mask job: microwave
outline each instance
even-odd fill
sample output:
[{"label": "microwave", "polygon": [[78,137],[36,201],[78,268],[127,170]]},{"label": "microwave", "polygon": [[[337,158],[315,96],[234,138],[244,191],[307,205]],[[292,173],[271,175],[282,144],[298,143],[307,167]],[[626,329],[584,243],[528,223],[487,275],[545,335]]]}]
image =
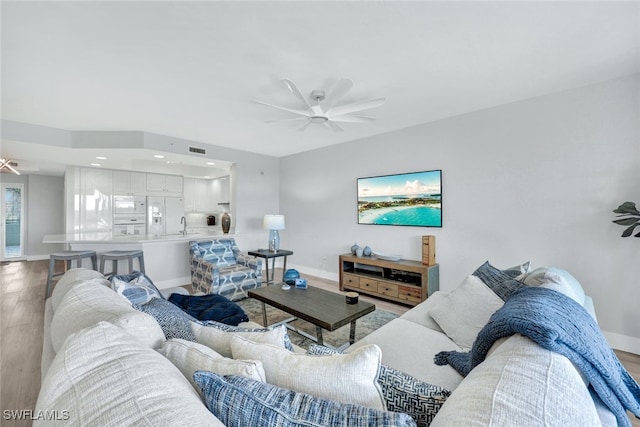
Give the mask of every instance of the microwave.
[{"label": "microwave", "polygon": [[146,197],[142,196],[113,196],[113,202],[114,214],[118,216],[129,215],[137,216],[140,215],[146,215]]}]

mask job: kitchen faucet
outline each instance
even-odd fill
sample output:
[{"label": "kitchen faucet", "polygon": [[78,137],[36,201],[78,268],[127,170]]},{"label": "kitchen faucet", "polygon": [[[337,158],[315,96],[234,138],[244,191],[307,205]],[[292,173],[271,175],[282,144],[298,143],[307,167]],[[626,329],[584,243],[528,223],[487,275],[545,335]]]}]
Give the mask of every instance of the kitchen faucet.
[{"label": "kitchen faucet", "polygon": [[184,215],[183,217],[182,215],[180,223],[183,224],[183,229],[182,233],[184,237],[185,236],[187,235],[187,221]]}]

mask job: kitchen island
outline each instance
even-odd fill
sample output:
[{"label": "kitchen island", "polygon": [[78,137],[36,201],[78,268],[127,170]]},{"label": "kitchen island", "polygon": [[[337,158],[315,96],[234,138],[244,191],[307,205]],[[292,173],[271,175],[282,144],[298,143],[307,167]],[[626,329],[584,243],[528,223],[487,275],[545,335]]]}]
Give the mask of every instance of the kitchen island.
[{"label": "kitchen island", "polygon": [[[109,232],[79,233],[52,235],[46,235],[43,239],[43,243],[61,243],[69,245],[70,250],[94,250],[99,254],[104,252],[116,250],[144,250],[145,272],[159,289],[163,289],[191,284],[189,250],[189,242],[193,240],[204,240],[224,237],[237,238],[237,234],[224,234],[220,231],[213,232],[158,235],[154,234],[132,235],[115,235]],[[121,274],[128,271],[124,264],[120,270]]]}]

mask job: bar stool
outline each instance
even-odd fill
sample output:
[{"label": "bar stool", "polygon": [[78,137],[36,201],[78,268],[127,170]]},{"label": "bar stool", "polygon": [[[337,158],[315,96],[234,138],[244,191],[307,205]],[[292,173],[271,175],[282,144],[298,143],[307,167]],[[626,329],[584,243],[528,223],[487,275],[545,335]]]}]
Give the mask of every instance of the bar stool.
[{"label": "bar stool", "polygon": [[[107,277],[110,274],[118,274],[118,261],[123,260],[128,260],[129,273],[133,272],[133,260],[137,258],[139,265],[139,272],[145,273],[143,250],[116,250],[107,252],[101,254],[100,272]],[[112,261],[112,273],[105,273],[105,261]]]},{"label": "bar stool", "polygon": [[[46,299],[51,295],[51,291],[53,278],[64,274],[71,266],[72,261],[76,259],[76,268],[82,268],[82,260],[85,258],[91,258],[93,269],[97,271],[97,255],[95,251],[89,250],[82,251],[65,251],[53,253],[50,255],[47,285]],[[65,271],[62,273],[54,273],[55,263],[57,260],[65,261]]]}]

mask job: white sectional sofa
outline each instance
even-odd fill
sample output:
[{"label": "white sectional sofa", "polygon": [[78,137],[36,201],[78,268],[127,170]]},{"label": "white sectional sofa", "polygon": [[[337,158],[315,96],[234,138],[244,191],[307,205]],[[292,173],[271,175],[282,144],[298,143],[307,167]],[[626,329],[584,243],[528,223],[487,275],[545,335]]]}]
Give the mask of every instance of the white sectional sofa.
[{"label": "white sectional sofa", "polygon": [[[200,392],[184,369],[171,362],[163,331],[153,317],[136,310],[108,286],[109,282],[93,270],[75,269],[61,278],[46,304],[44,342],[42,360],[42,383],[35,414],[47,414],[43,424],[86,425],[154,425],[225,425],[206,408]],[[543,349],[527,338],[517,335],[496,342],[485,361],[464,378],[449,366],[436,366],[433,361],[434,355],[443,350],[467,350],[449,337],[465,342],[465,331],[459,337],[451,327],[451,303],[470,297],[475,302],[472,306],[486,308],[475,312],[464,305],[458,321],[473,336],[501,302],[497,300],[483,305],[483,299],[491,300],[491,295],[467,294],[469,285],[464,283],[452,293],[436,292],[425,301],[350,347],[346,353],[353,354],[366,352],[371,358],[381,354],[381,363],[411,375],[417,379],[446,389],[452,392],[432,422],[431,426],[587,426],[616,425],[615,418],[598,399],[591,396],[583,377],[570,361],[563,356]],[[242,370],[248,376],[271,379],[265,367],[258,363],[243,365]],[[589,297],[584,297],[585,307],[593,314],[593,306]],[[251,345],[233,338],[233,345]],[[293,364],[286,355],[281,359]]]}]

